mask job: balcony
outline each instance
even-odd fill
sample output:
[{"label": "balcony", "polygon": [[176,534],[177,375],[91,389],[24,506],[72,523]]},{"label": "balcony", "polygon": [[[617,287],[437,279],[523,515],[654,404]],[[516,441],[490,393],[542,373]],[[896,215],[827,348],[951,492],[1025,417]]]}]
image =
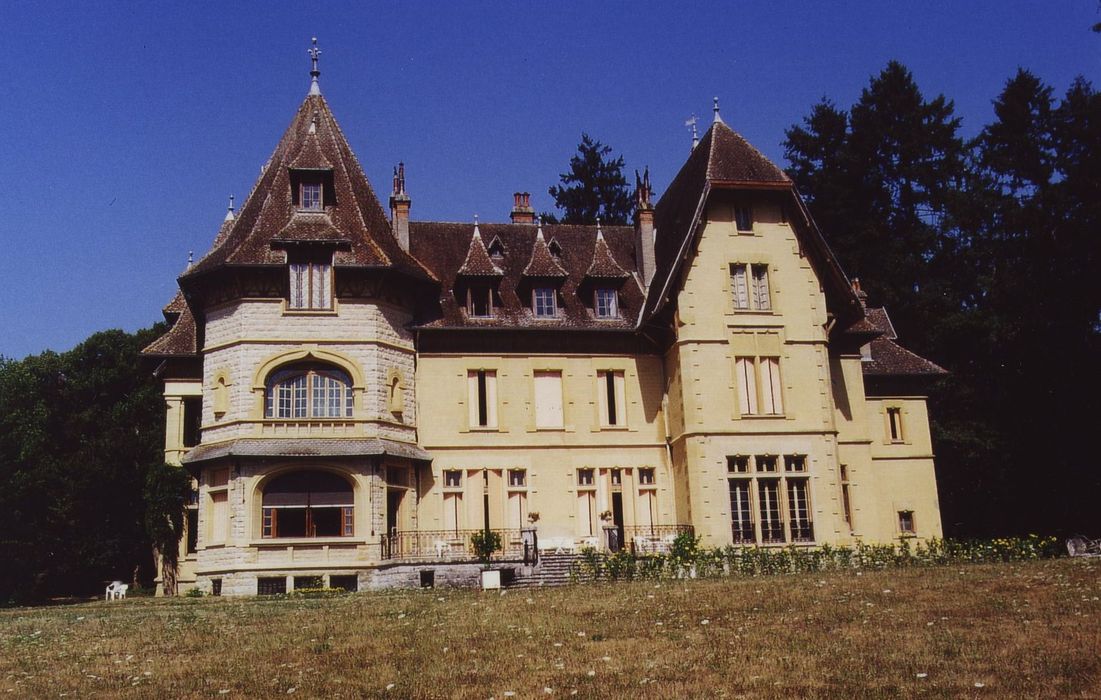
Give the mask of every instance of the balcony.
[{"label": "balcony", "polygon": [[[401,560],[424,561],[432,560],[451,561],[472,561],[478,559],[472,541],[473,534],[483,532],[482,529],[456,530],[395,531],[381,536],[381,559],[386,560]],[[502,549],[494,554],[495,559],[534,561],[536,541],[532,530],[532,536],[526,540],[521,529],[490,529],[500,536]]]}]

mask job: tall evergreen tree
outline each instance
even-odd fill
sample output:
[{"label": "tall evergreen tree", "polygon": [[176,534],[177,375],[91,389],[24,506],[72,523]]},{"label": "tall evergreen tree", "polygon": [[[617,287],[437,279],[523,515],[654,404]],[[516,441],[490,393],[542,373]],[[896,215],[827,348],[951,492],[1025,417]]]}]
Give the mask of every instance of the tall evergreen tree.
[{"label": "tall evergreen tree", "polygon": [[558,209],[564,211],[560,223],[575,224],[594,224],[598,216],[603,223],[612,225],[629,223],[633,210],[633,203],[627,181],[623,173],[624,162],[622,157],[612,157],[612,148],[590,138],[589,134],[583,134],[575,156],[571,158],[569,172],[560,174],[560,184],[549,188],[549,193],[553,198]]}]

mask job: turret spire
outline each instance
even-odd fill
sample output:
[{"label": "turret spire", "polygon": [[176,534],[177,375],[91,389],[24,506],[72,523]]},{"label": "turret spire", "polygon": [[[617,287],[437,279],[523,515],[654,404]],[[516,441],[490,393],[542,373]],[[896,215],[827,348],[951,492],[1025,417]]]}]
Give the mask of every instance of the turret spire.
[{"label": "turret spire", "polygon": [[308,95],[321,95],[318,79],[320,75],[320,71],[318,67],[319,58],[321,51],[317,46],[317,37],[312,37],[312,46],[308,50],[308,54],[311,59],[312,68],[310,73],[311,77],[311,84]]},{"label": "turret spire", "polygon": [[234,195],[231,194],[229,197],[229,203],[227,208],[227,212],[224,219],[226,222],[235,220]]},{"label": "turret spire", "polygon": [[722,121],[720,114],[719,105],[719,99],[716,95],[713,99],[713,123],[718,123]]},{"label": "turret spire", "polygon": [[699,141],[697,129],[697,125],[698,119],[694,113],[690,118],[685,121],[685,126],[691,128],[692,140],[692,150],[698,145]]}]

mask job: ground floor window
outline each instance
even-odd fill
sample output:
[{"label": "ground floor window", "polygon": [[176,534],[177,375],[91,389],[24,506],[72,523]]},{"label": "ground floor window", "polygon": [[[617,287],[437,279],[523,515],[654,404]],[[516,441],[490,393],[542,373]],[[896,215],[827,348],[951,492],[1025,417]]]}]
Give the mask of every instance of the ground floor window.
[{"label": "ground floor window", "polygon": [[264,488],[262,500],[262,537],[267,538],[295,538],[352,536],[354,532],[354,496],[351,484],[342,477],[330,472],[313,470],[289,473],[275,478]]},{"label": "ground floor window", "polygon": [[259,577],[257,580],[257,591],[258,595],[272,595],[285,594],[287,591],[287,581],[285,576],[277,577]]},{"label": "ground floor window", "polygon": [[358,576],[354,574],[349,575],[330,575],[329,580],[329,588],[343,590],[349,592],[354,592],[358,591]]},{"label": "ground floor window", "polygon": [[779,469],[780,458],[775,455],[736,455],[728,457],[728,485],[731,510],[732,535],[734,544],[779,544],[789,542],[813,542],[814,538],[809,496],[809,479],[806,475],[807,464],[806,455],[784,455],[783,460],[783,472]]}]

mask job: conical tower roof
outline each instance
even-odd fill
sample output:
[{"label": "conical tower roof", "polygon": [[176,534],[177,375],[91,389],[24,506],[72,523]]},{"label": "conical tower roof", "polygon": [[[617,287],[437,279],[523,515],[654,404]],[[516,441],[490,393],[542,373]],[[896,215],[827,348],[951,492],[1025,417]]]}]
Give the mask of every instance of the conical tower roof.
[{"label": "conical tower roof", "polygon": [[[303,102],[261,173],[260,177],[229,227],[221,231],[212,249],[180,278],[185,281],[224,266],[281,265],[285,262],[284,246],[291,242],[328,242],[336,245],[335,265],[392,268],[421,279],[435,279],[428,270],[398,245],[384,210],[323,96],[312,91]],[[323,171],[327,178],[326,206],[320,211],[297,210],[293,202],[292,175],[294,171]]]}]

